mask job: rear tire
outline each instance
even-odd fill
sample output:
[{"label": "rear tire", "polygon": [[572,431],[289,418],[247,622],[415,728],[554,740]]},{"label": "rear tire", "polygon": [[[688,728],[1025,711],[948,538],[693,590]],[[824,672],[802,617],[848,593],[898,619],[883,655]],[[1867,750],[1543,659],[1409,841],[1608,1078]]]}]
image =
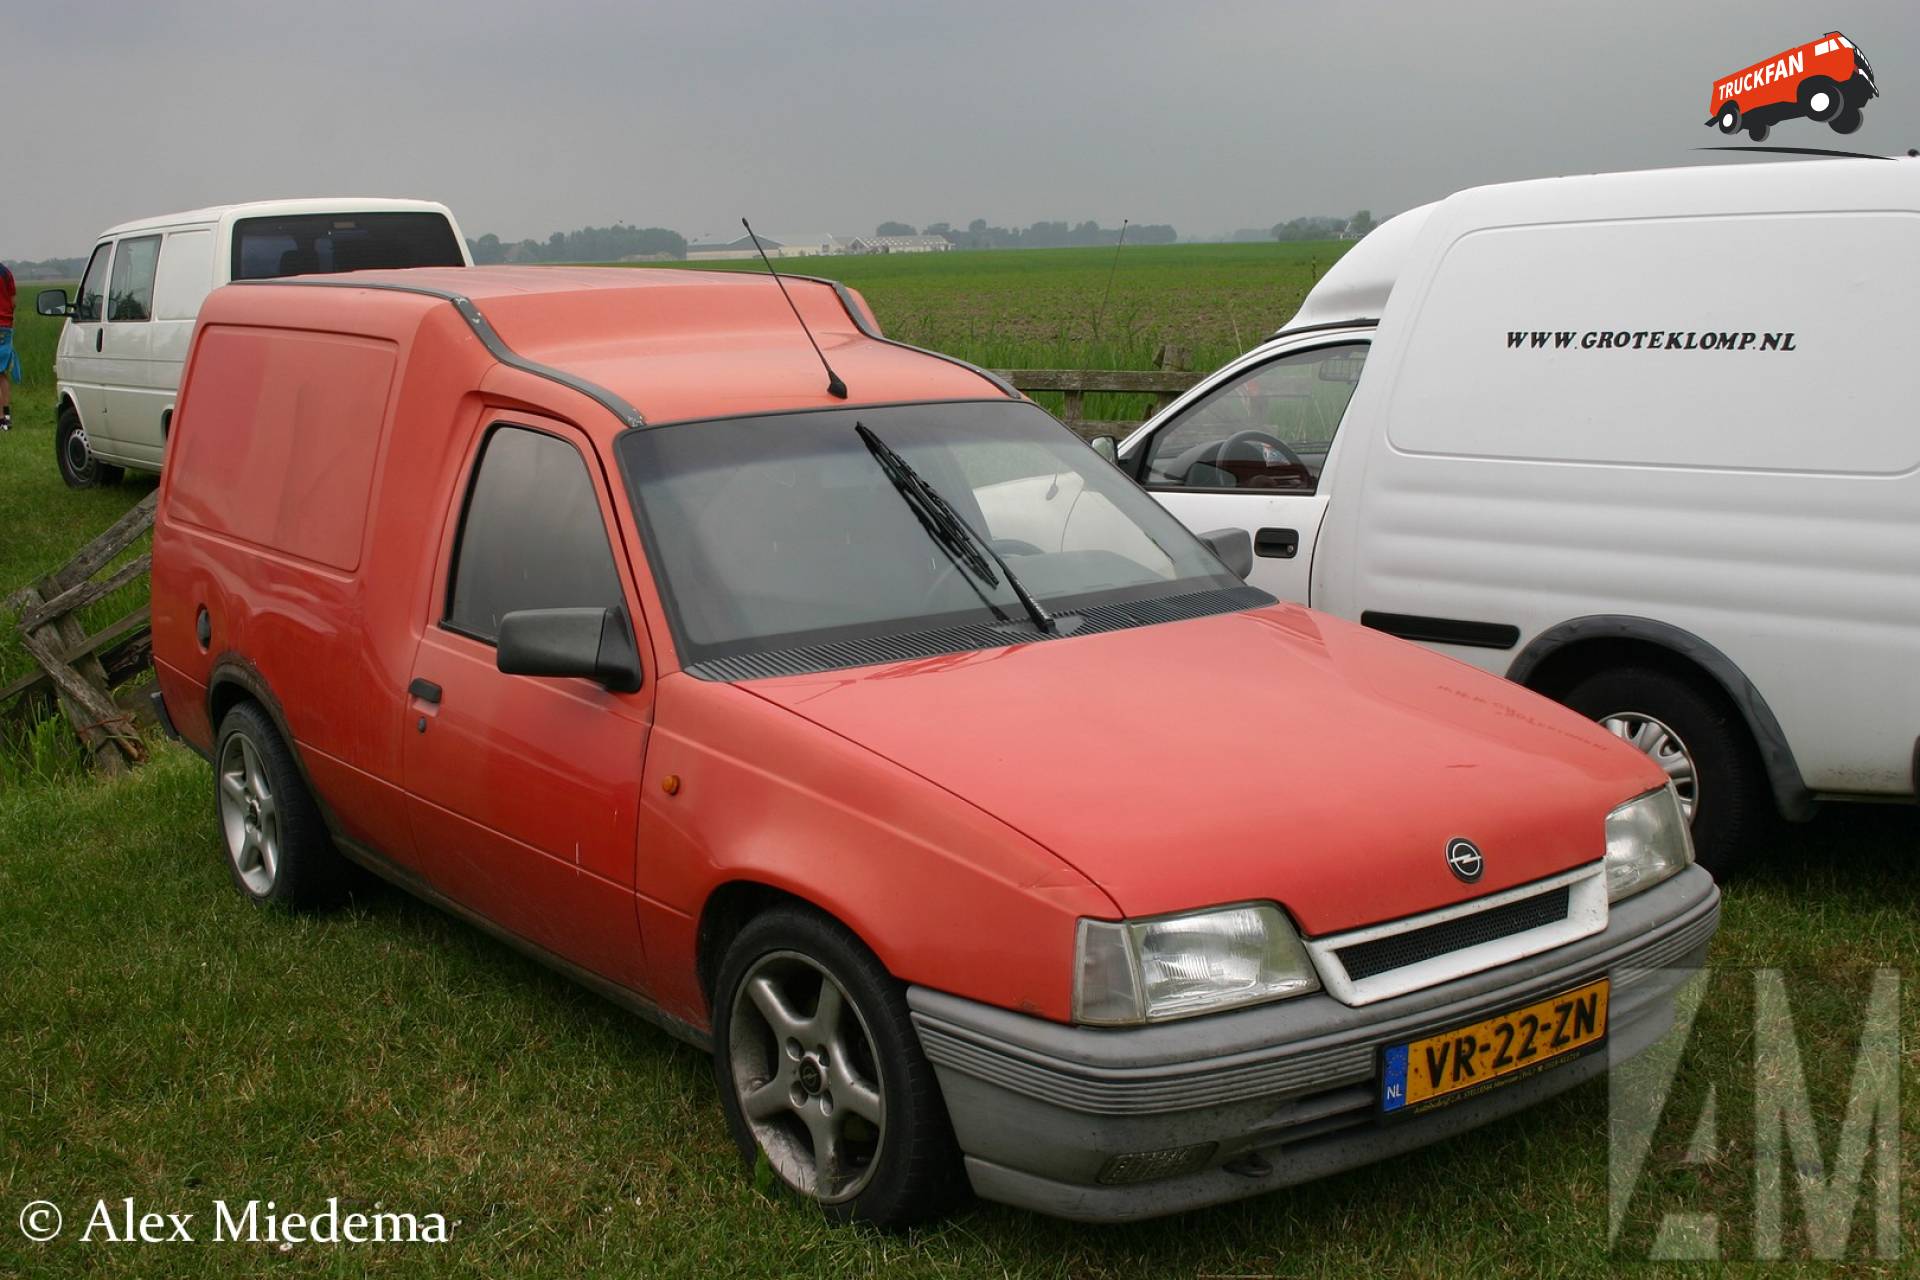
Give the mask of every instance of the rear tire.
[{"label": "rear tire", "polygon": [[55,438],[56,460],[63,480],[70,489],[82,489],[118,483],[125,475],[121,468],[102,463],[92,454],[85,430],[77,412],[69,402],[63,401],[57,411]]},{"label": "rear tire", "polygon": [[271,719],[256,703],[242,702],[229,710],[220,723],[214,755],[216,813],[222,833],[228,868],[236,886],[256,903],[276,903],[296,909],[316,909],[334,905],[344,896],[348,881],[347,866],[334,847],[321,814],[287,746]]},{"label": "rear tire", "polygon": [[1770,125],[1760,122],[1750,122],[1745,125],[1746,132],[1753,143],[1763,143],[1770,134]]},{"label": "rear tire", "polygon": [[961,1185],[959,1159],[944,1100],[910,1019],[901,985],[846,926],[804,906],[783,904],[749,921],[727,949],[715,987],[714,1056],[716,1078],[731,1135],[750,1167],[764,1161],[787,1190],[818,1205],[830,1219],[897,1228],[938,1215],[952,1203]]},{"label": "rear tire", "polygon": [[[1572,687],[1561,701],[1644,749],[1668,770],[1685,802],[1692,795],[1691,825],[1697,861],[1718,877],[1736,866],[1770,823],[1773,809],[1762,763],[1746,726],[1734,707],[1696,682],[1652,667],[1623,667],[1594,673]],[[1675,747],[1687,763],[1676,762]],[[1691,788],[1683,774],[1691,772]]]},{"label": "rear tire", "polygon": [[1863,121],[1863,114],[1858,107],[1846,106],[1829,121],[1829,127],[1835,132],[1844,135],[1854,133],[1860,128]]}]

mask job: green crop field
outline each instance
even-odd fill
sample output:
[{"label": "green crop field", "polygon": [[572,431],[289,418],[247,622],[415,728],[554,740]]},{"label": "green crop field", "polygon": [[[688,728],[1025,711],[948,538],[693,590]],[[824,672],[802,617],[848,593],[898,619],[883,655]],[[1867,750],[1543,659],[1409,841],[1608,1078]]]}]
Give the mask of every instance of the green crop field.
[{"label": "green crop field", "polygon": [[[252,908],[229,885],[215,828],[210,770],[189,751],[159,743],[153,765],[110,785],[80,775],[76,755],[46,747],[30,769],[16,736],[1,743],[0,878],[0,1276],[923,1276],[928,1277],[1607,1276],[1640,1269],[1665,1214],[1716,1213],[1725,1257],[1755,1257],[1755,1085],[1777,1085],[1754,1051],[1755,969],[1785,973],[1812,1110],[1813,1156],[1796,1147],[1786,1180],[1783,1261],[1746,1269],[1760,1275],[1831,1275],[1805,1228],[1801,1191],[1835,1163],[1867,985],[1875,970],[1920,968],[1920,814],[1906,808],[1837,808],[1773,838],[1726,887],[1725,919],[1675,1102],[1661,1122],[1618,1242],[1609,1242],[1608,1087],[1597,1081],[1525,1114],[1382,1165],[1175,1220],[1096,1229],[972,1203],[944,1223],[899,1236],[831,1225],[741,1168],[729,1143],[706,1059],[455,921],[393,891],[370,887],[338,914],[311,918]],[[1020,364],[1067,363],[1104,281],[1097,253],[1064,251],[845,262],[892,332],[992,360],[959,340],[1004,343]],[[57,562],[148,490],[150,480],[82,494],[62,489],[51,456],[50,323],[22,318],[30,367],[12,435],[0,436],[0,594]],[[206,1230],[215,1198],[311,1213],[338,1196],[346,1209],[442,1213],[455,1225],[446,1245],[107,1245],[76,1240],[93,1202],[132,1196],[143,1209],[195,1212]],[[1258,248],[1139,251],[1155,283],[1128,290],[1140,346],[1205,329],[1215,359],[1281,321],[1304,268],[1258,280]],[[1875,1262],[1870,1197],[1862,1194],[1842,1247],[1858,1273],[1912,1273],[1913,1208],[1895,1233],[1902,1260]],[[1222,788],[1281,785],[1288,753],[1308,748],[1298,726],[1275,724],[1273,762],[1222,761]],[[1899,1177],[1920,1168],[1920,1082],[1910,1037],[1901,1048]],[[63,1207],[70,1228],[58,1242],[33,1246],[14,1227],[22,1206],[43,1198]],[[1920,1011],[1903,990],[1900,1027]]]}]

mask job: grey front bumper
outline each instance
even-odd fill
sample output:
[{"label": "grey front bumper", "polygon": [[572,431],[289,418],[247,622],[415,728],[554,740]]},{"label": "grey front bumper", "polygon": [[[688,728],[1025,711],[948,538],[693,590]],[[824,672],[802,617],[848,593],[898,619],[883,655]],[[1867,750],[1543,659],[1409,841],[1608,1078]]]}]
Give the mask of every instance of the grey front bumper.
[{"label": "grey front bumper", "polygon": [[[1514,1112],[1589,1079],[1654,1043],[1670,1024],[1676,990],[1702,962],[1719,916],[1719,892],[1707,872],[1694,868],[1613,907],[1605,931],[1534,957],[1358,1009],[1323,994],[1168,1024],[1115,1030],[1064,1026],[915,986],[907,998],[923,1048],[936,1069],[973,1187],[982,1197],[1083,1221],[1118,1221],[1156,1216],[1263,1193],[1413,1149]],[[1611,979],[1608,1048],[1421,1115],[1387,1121],[1376,1118],[1380,1049],[1489,1016],[1605,975]],[[1166,1179],[1105,1186],[1099,1176],[1113,1156],[1169,1151],[1205,1143],[1217,1144],[1202,1167]]]}]

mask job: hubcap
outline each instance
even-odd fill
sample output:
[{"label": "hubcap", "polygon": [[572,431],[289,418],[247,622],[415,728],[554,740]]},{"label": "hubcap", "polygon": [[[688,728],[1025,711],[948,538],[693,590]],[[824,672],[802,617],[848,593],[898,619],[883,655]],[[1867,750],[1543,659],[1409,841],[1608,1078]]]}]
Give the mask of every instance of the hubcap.
[{"label": "hubcap", "polygon": [[1829,106],[1830,100],[1829,95],[1823,91],[1812,96],[1809,102],[1810,109],[1815,112],[1825,112]]},{"label": "hubcap", "polygon": [[1624,712],[1599,718],[1603,727],[1642,751],[1665,771],[1673,784],[1688,823],[1693,820],[1698,800],[1698,785],[1695,761],[1681,738],[1666,723],[1643,713]]},{"label": "hubcap", "polygon": [[231,735],[222,752],[218,775],[220,815],[229,858],[247,889],[256,896],[265,896],[273,888],[280,858],[280,835],[277,806],[259,752],[243,732]]},{"label": "hubcap", "polygon": [[885,1121],[884,1093],[867,1024],[841,985],[814,960],[795,952],[776,952],[760,958],[744,977],[734,997],[729,1034],[729,1064],[733,1086],[753,1137],[777,1174],[791,1187],[824,1203],[842,1202],[859,1194],[873,1177]]},{"label": "hubcap", "polygon": [[76,428],[68,434],[65,445],[67,462],[70,470],[76,476],[85,477],[89,472],[92,465],[89,442],[84,430]]}]

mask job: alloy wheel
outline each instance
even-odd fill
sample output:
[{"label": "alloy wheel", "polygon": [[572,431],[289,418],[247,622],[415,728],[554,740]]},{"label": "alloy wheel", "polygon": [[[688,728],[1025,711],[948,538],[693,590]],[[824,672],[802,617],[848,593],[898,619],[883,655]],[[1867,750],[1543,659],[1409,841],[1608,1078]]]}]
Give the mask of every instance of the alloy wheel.
[{"label": "alloy wheel", "polygon": [[221,753],[219,772],[219,810],[229,858],[248,892],[263,898],[272,891],[280,864],[281,836],[278,806],[259,751],[243,731],[230,734]]},{"label": "alloy wheel", "polygon": [[1698,800],[1697,768],[1693,756],[1682,739],[1665,723],[1645,713],[1623,712],[1599,718],[1604,728],[1645,753],[1666,772],[1673,784],[1687,822],[1693,821]]},{"label": "alloy wheel", "polygon": [[795,951],[777,951],[759,958],[740,981],[732,1006],[728,1063],[734,1089],[750,1132],[776,1173],[797,1191],[828,1204],[851,1200],[867,1186],[877,1167],[886,1114],[884,1087],[865,1018],[839,981],[816,961]]}]

